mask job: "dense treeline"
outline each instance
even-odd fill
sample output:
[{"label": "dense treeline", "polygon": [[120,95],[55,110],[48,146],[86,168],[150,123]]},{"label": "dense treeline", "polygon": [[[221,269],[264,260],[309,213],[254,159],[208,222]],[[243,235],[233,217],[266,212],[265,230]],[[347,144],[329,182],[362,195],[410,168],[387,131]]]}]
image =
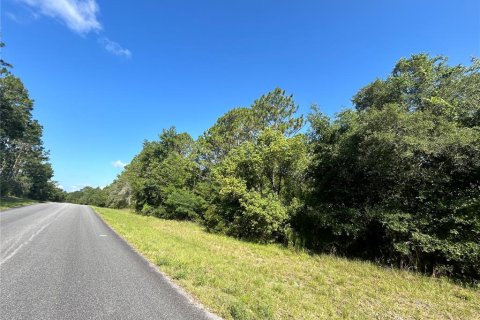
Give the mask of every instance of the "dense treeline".
[{"label": "dense treeline", "polygon": [[[64,193],[52,180],[53,170],[49,162],[48,153],[43,147],[42,136],[42,126],[32,118],[33,102],[30,98],[27,90],[20,79],[10,72],[11,65],[0,59],[0,195],[5,196],[11,196],[24,197],[39,200],[48,200],[59,201],[63,199]],[[4,43],[0,43],[1,48]]]},{"label": "dense treeline", "polygon": [[342,111],[332,120],[314,108],[306,120],[297,114],[298,107],[291,96],[279,89],[262,96],[249,107],[231,109],[196,141],[186,133],[179,133],[173,128],[163,131],[158,141],[146,141],[141,151],[110,186],[102,190],[89,188],[85,193],[99,205],[134,208],[138,213],[165,218],[196,220],[211,230],[254,241],[275,242],[370,259],[437,275],[447,275],[478,283],[480,276],[480,62],[474,59],[470,66],[448,66],[446,58],[420,54],[399,61],[387,80],[378,79],[360,90],[353,98],[355,109]]},{"label": "dense treeline", "polygon": [[480,61],[474,60],[470,67],[448,66],[444,58],[429,58],[423,54],[400,60],[387,80],[377,80],[359,91],[352,100],[357,110],[344,111],[332,122],[318,114],[311,114],[311,141],[313,149],[313,158],[309,170],[312,189],[306,200],[307,209],[300,214],[294,224],[310,246],[322,248],[330,247],[345,253],[380,259],[387,262],[412,267],[418,270],[479,280],[480,272]]},{"label": "dense treeline", "polygon": [[91,205],[103,207],[107,206],[106,205],[106,190],[99,188],[93,188],[87,186],[77,191],[71,192],[66,194],[65,201],[72,203],[78,204]]}]

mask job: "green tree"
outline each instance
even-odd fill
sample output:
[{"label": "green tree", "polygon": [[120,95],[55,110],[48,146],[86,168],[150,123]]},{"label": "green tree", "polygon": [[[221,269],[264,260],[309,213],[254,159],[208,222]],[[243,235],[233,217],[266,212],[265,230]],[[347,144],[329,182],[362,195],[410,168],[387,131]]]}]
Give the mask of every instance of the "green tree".
[{"label": "green tree", "polygon": [[302,115],[297,116],[298,107],[293,100],[293,95],[287,96],[284,90],[277,88],[263,96],[254,102],[251,108],[253,112],[255,120],[259,122],[261,129],[268,128],[272,128],[288,136],[295,134],[304,126],[304,120]]},{"label": "green tree", "polygon": [[255,140],[262,131],[268,128],[274,129],[287,136],[293,135],[303,127],[304,123],[303,116],[297,116],[298,107],[294,102],[292,95],[286,95],[284,90],[277,88],[255,100],[251,107],[234,108],[218,119],[214,125],[201,136],[198,142],[199,154],[200,160],[203,160],[202,164],[207,167],[222,161],[229,151],[246,142],[251,142]]},{"label": "green tree", "polygon": [[127,168],[108,186],[105,188],[106,196],[107,194],[106,204],[108,207],[119,208],[127,208],[132,207],[132,189],[127,173]]},{"label": "green tree", "polygon": [[55,186],[51,179],[53,175],[53,171],[48,161],[48,155],[43,146],[42,139],[42,126],[32,118],[33,102],[30,98],[27,90],[20,79],[9,72],[10,65],[1,60],[0,65],[0,190],[3,195],[27,196],[40,200],[47,200]]},{"label": "green tree", "polygon": [[[194,218],[194,214],[189,211],[195,211],[197,216],[201,214],[201,200],[192,192],[200,173],[199,165],[194,161],[194,140],[186,133],[177,133],[174,127],[162,132],[158,141],[145,142],[142,151],[132,161],[126,169],[126,173],[131,189],[133,203],[137,211],[145,214],[171,218]],[[180,207],[174,208],[175,203]],[[182,210],[179,205],[184,205]]]},{"label": "green tree", "polygon": [[442,116],[454,122],[459,122],[463,125],[471,127],[480,125],[480,115],[478,107],[480,103],[480,90],[478,86],[480,79],[480,60],[473,58],[471,66],[449,66],[447,58],[442,56],[431,58],[425,54],[417,54],[408,59],[402,58],[396,65],[390,76],[384,80],[378,79],[360,90],[353,98],[353,102],[357,110],[380,109],[392,102],[409,111],[429,111],[436,115]]},{"label": "green tree", "polygon": [[98,206],[105,207],[107,203],[107,195],[106,190],[99,187],[95,188],[88,186],[78,191],[71,192],[66,195],[66,201],[69,202],[78,204]]},{"label": "green tree", "polygon": [[430,58],[424,55],[417,55],[399,61],[391,75],[385,80],[377,80],[360,91],[353,99],[357,109],[340,113],[334,122],[318,113],[313,113],[310,118],[312,128],[310,136],[314,157],[310,170],[311,192],[306,210],[294,224],[304,235],[311,246],[330,249],[414,267],[418,270],[477,278],[480,264],[480,218],[477,210],[480,197],[480,132],[476,118],[480,109],[478,90],[480,83],[477,61],[469,67],[446,65],[444,58]]},{"label": "green tree", "polygon": [[289,138],[284,136],[280,131],[272,129],[265,129],[254,142],[246,142],[231,151],[222,163],[214,169],[213,176],[214,184],[218,186],[218,197],[213,201],[213,205],[206,216],[208,226],[213,229],[225,231],[236,236],[263,241],[279,240],[284,239],[289,217],[292,213],[290,209],[296,208],[296,204],[301,197],[305,170],[308,163],[308,157],[306,141],[304,135],[299,135]]},{"label": "green tree", "polygon": [[259,125],[251,108],[234,108],[218,119],[215,124],[202,135],[199,139],[197,149],[199,160],[206,166],[217,163],[222,160],[227,155],[229,151],[247,141],[252,141],[259,129]]}]

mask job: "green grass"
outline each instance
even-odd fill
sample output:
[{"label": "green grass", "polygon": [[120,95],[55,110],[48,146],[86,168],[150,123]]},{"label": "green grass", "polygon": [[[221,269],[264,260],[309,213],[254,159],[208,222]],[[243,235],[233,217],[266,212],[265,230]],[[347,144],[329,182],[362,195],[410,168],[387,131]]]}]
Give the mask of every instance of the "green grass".
[{"label": "green grass", "polygon": [[329,255],[311,255],[290,250],[277,245],[264,245],[245,242],[224,236],[205,232],[201,226],[190,222],[171,221],[137,215],[122,210],[95,208],[102,218],[139,251],[211,311],[227,319],[441,319],[480,319],[480,290],[463,287],[445,279],[436,279],[400,270],[381,267],[369,262],[354,261]]},{"label": "green grass", "polygon": [[2,211],[11,208],[20,207],[29,205],[37,203],[38,201],[27,199],[12,197],[1,197],[0,200],[0,211]]}]

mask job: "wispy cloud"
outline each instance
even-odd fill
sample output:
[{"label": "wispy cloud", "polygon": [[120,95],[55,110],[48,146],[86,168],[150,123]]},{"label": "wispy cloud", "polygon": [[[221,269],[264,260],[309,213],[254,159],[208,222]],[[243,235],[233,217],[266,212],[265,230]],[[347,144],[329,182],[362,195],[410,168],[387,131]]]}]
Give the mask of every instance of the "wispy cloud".
[{"label": "wispy cloud", "polygon": [[116,168],[124,168],[127,164],[125,163],[120,160],[115,160],[117,161],[112,162],[112,166]]},{"label": "wispy cloud", "polygon": [[20,21],[16,15],[12,13],[7,11],[6,13],[5,11],[5,16],[9,18],[11,20],[18,23],[19,21],[20,23]]},{"label": "wispy cloud", "polygon": [[106,37],[102,37],[100,38],[99,39],[99,43],[109,52],[115,55],[120,56],[127,57],[125,58],[130,58],[132,54],[130,50],[122,47],[121,45],[111,40]]},{"label": "wispy cloud", "polygon": [[133,55],[130,50],[123,47],[116,42],[101,34],[103,29],[102,25],[98,17],[99,11],[100,10],[96,0],[16,0],[20,3],[25,4],[28,8],[32,10],[32,14],[36,16],[39,14],[55,19],[66,25],[72,31],[82,36],[90,33],[94,33],[98,35],[99,43],[103,46],[106,51],[115,55],[129,58]]},{"label": "wispy cloud", "polygon": [[85,34],[94,31],[100,31],[102,28],[97,16],[99,11],[99,7],[95,0],[18,0],[21,2],[29,6],[36,11],[44,15],[58,20],[62,22],[73,31],[80,34]]}]

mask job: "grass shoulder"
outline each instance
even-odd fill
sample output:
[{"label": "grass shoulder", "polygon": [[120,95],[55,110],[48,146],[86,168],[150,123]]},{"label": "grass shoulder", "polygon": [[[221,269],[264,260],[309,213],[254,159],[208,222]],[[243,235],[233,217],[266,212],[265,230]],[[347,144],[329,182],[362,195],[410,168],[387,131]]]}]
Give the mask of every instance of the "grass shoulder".
[{"label": "grass shoulder", "polygon": [[7,209],[25,206],[34,204],[39,202],[34,200],[21,198],[13,197],[0,197],[0,211],[2,211]]},{"label": "grass shoulder", "polygon": [[246,242],[221,235],[208,233],[200,226],[192,222],[173,221],[138,215],[123,210],[95,208],[107,223],[145,256],[213,312],[227,319],[374,319],[475,319],[480,313],[480,290],[461,286],[442,278],[432,278],[397,269],[384,268],[368,262],[356,261],[329,255],[313,255],[293,251],[275,244],[264,245]]}]

